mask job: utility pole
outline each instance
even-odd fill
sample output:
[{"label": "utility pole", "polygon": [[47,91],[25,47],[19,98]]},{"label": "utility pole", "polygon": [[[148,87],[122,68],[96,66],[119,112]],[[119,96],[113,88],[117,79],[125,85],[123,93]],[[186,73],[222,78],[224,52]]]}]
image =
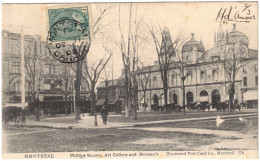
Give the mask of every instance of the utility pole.
[{"label": "utility pole", "polygon": [[24,69],[25,64],[24,55],[25,57],[24,50],[24,39],[23,28],[24,28],[22,25],[21,30],[21,97],[22,109],[26,108],[25,107],[25,67]]}]

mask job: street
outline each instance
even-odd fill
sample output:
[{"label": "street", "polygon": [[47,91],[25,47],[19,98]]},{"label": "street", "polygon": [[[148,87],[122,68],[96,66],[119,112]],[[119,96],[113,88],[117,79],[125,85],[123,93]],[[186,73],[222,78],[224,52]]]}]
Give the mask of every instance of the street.
[{"label": "street", "polygon": [[186,122],[178,123],[166,123],[151,125],[146,125],[135,127],[102,128],[90,129],[63,129],[41,128],[25,128],[10,127],[3,130],[3,152],[21,153],[38,152],[61,152],[84,151],[157,151],[171,151],[214,150],[256,150],[258,141],[257,139],[258,133],[258,116],[253,116],[251,117],[244,117],[242,121],[237,118],[226,119],[218,128],[216,125],[216,120]]}]

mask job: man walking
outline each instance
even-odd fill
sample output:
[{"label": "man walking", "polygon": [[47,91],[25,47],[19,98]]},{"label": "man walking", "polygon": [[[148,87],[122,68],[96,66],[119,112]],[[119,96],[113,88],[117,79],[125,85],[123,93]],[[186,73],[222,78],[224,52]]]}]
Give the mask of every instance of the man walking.
[{"label": "man walking", "polygon": [[103,124],[106,125],[107,123],[108,111],[104,105],[101,110],[101,115],[103,120]]}]

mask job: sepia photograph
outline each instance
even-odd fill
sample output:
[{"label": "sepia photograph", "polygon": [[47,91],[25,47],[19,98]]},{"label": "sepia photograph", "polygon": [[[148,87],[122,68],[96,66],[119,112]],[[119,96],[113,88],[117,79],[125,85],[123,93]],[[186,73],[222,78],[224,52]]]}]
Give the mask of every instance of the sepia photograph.
[{"label": "sepia photograph", "polygon": [[2,73],[1,77],[2,99],[2,159],[258,159],[258,2],[225,1],[211,2],[133,2],[111,3],[99,2],[71,3],[2,3],[2,34],[1,38],[2,48]]}]

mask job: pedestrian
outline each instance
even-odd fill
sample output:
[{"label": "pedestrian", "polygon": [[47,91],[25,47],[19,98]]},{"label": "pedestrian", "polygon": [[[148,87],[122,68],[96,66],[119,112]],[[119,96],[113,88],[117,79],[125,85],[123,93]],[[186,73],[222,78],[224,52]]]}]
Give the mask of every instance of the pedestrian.
[{"label": "pedestrian", "polygon": [[108,111],[104,105],[101,110],[101,115],[103,120],[103,124],[106,125],[107,123]]}]

